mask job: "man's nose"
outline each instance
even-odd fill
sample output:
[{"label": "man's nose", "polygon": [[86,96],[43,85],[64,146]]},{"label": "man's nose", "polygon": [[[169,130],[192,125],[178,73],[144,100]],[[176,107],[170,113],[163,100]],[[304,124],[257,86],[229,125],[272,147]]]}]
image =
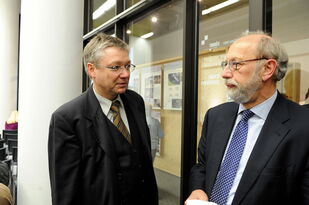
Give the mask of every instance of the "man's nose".
[{"label": "man's nose", "polygon": [[125,78],[130,76],[130,70],[126,69],[127,68],[122,68],[120,75],[122,78]]},{"label": "man's nose", "polygon": [[229,69],[228,65],[224,67],[221,73],[221,77],[225,79],[231,78],[233,75],[232,71]]}]

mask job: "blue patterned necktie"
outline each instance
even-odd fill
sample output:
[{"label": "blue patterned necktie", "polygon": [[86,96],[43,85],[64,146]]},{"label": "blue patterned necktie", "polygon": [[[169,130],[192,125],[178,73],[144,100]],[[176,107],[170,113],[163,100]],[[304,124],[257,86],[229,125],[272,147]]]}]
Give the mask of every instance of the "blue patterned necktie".
[{"label": "blue patterned necktie", "polygon": [[239,122],[236,127],[229,146],[224,159],[222,163],[215,182],[213,189],[211,193],[210,201],[217,203],[219,205],[225,205],[231,188],[233,184],[239,164],[246,142],[248,131],[248,120],[255,114],[250,110],[246,110],[242,112],[242,118]]}]

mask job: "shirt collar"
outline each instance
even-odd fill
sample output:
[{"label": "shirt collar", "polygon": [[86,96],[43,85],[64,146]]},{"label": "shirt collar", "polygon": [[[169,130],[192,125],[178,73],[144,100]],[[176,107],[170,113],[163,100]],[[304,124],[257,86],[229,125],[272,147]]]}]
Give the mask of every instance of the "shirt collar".
[{"label": "shirt collar", "polygon": [[[253,113],[264,120],[266,120],[267,117],[270,110],[274,103],[276,99],[278,94],[276,90],[273,95],[261,103],[257,105],[250,109]],[[246,110],[246,108],[242,104],[239,105],[238,114],[244,110]]]},{"label": "shirt collar", "polygon": [[[104,113],[107,115],[107,114],[109,111],[111,107],[113,101],[110,100],[102,96],[95,91],[94,86],[93,89],[94,93],[100,104]],[[123,103],[121,99],[119,94],[118,96],[117,94],[117,98],[116,96],[115,100],[119,100],[120,102],[120,107],[124,108]]]}]

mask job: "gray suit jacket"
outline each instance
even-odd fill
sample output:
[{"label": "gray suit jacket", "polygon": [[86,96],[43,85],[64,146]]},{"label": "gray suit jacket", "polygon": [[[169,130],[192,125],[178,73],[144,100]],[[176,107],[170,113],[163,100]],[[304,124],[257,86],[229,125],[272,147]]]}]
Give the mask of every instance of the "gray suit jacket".
[{"label": "gray suit jacket", "polygon": [[[309,204],[309,121],[308,123],[309,110],[290,101],[279,95],[278,96],[267,118],[251,154],[234,197],[232,205],[246,205],[301,204]],[[198,162],[192,169],[190,183],[191,191],[197,189],[203,189],[210,196],[230,135],[237,116],[238,104],[234,103],[225,103],[209,110],[205,116],[201,139],[199,144],[198,157]]]}]

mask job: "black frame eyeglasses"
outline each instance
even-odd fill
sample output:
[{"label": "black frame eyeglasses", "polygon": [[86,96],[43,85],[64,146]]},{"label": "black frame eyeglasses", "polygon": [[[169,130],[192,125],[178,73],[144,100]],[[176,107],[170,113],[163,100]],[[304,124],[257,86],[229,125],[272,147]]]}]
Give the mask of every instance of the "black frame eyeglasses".
[{"label": "black frame eyeglasses", "polygon": [[230,71],[234,71],[239,69],[241,69],[237,66],[240,65],[243,63],[252,61],[267,60],[269,59],[267,58],[258,58],[254,59],[251,59],[239,61],[226,61],[228,60],[222,61],[221,66],[223,70],[224,70],[227,65]]}]

